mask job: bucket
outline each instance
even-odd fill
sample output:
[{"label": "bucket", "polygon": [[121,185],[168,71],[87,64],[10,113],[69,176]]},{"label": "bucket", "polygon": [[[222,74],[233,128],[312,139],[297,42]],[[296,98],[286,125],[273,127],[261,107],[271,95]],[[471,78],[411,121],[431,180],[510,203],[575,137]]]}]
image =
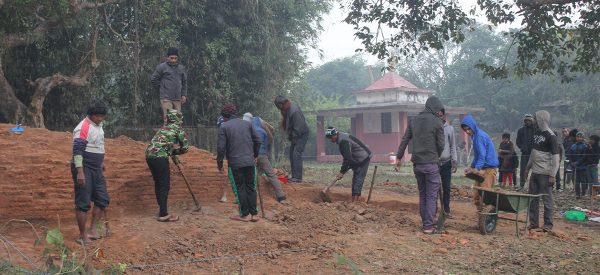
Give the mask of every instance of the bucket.
[{"label": "bucket", "polygon": [[286,184],[284,183],[288,183],[288,177],[286,176],[279,176],[278,178],[280,182]]},{"label": "bucket", "polygon": [[397,160],[397,158],[395,154],[390,154],[389,157],[389,164],[396,164]]}]

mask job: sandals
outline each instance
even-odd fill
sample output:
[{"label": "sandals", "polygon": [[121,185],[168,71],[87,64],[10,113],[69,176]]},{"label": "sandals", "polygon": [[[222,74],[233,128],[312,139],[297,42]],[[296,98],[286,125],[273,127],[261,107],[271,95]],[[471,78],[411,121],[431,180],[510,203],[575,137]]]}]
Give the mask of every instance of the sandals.
[{"label": "sandals", "polygon": [[238,215],[234,215],[229,217],[231,218],[229,219],[237,221],[246,222],[252,221],[252,219],[247,216],[243,217],[242,217]]},{"label": "sandals", "polygon": [[169,215],[161,217],[159,217],[157,219],[157,221],[162,222],[174,222],[179,220],[179,216]]}]

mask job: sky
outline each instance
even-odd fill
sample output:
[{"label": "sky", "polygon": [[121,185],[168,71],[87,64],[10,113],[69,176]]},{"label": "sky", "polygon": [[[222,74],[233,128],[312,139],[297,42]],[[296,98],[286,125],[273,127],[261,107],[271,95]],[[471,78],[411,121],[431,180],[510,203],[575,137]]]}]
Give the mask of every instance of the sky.
[{"label": "sky", "polygon": [[[355,50],[361,48],[361,44],[359,40],[354,37],[354,31],[352,26],[342,21],[347,13],[341,9],[336,2],[329,14],[324,17],[322,22],[323,30],[319,38],[318,49],[309,49],[308,56],[310,61],[313,65],[317,66],[335,59],[351,56],[356,54]],[[375,64],[379,60],[373,55],[363,52],[363,57],[367,62],[367,64]],[[459,0],[462,6],[467,10],[476,5],[476,0]],[[486,21],[482,18],[477,21]],[[319,49],[321,53],[322,56],[319,55]]]}]

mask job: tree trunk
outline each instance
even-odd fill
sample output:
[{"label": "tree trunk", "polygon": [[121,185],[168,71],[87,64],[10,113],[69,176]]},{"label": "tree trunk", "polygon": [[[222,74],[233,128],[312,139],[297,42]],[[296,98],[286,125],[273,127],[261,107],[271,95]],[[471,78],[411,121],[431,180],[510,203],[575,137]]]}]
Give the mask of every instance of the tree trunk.
[{"label": "tree trunk", "polygon": [[4,54],[0,54],[0,98],[3,100],[0,100],[0,112],[9,122],[14,123],[29,123],[29,117],[27,112],[27,108],[17,97],[12,86],[6,78],[2,66],[1,67],[2,61],[1,59]]}]

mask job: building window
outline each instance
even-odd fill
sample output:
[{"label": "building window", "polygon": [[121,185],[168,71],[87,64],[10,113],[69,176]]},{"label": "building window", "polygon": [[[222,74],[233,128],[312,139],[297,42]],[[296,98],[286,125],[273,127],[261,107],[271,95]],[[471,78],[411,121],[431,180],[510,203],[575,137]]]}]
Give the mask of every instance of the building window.
[{"label": "building window", "polygon": [[392,124],[391,113],[389,112],[385,112],[387,113],[381,113],[381,132],[384,133],[391,133],[392,131]]}]

